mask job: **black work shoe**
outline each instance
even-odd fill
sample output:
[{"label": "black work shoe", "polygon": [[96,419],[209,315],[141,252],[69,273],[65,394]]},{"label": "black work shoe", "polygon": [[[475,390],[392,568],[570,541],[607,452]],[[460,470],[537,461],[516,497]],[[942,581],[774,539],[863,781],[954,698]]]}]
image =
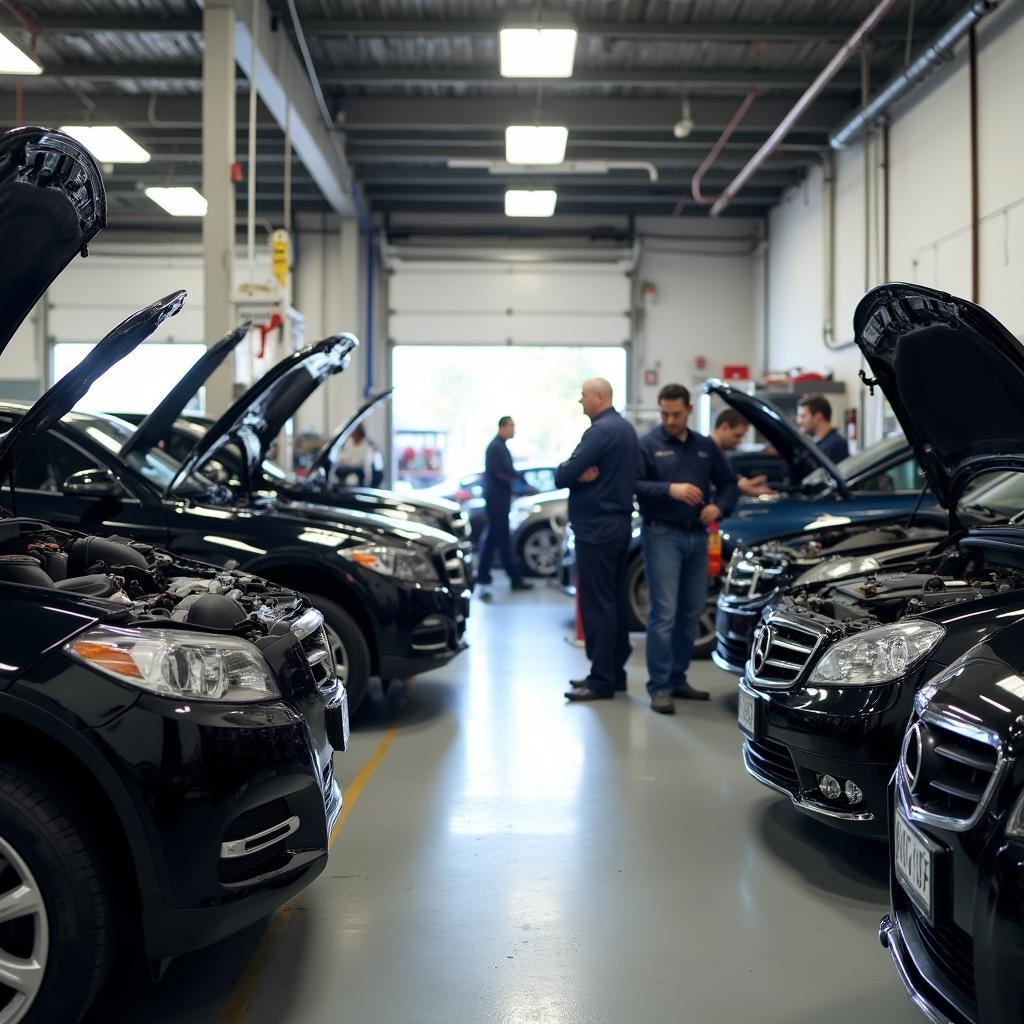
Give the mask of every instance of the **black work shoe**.
[{"label": "black work shoe", "polygon": [[485,591],[480,592],[478,596],[480,600],[486,603],[490,603],[492,599],[492,595],[489,591],[483,590]]},{"label": "black work shoe", "polygon": [[699,701],[706,701],[710,699],[710,692],[699,690],[692,687],[688,684],[674,686],[671,693],[672,698]]},{"label": "black work shoe", "polygon": [[575,686],[563,695],[571,702],[585,702],[601,700],[610,700],[614,698],[614,692],[604,692],[594,690],[587,686]]},{"label": "black work shoe", "polygon": [[521,581],[512,584],[510,588],[511,591],[527,591],[533,589],[533,584],[527,581]]},{"label": "black work shoe", "polygon": [[627,684],[626,680],[620,680],[614,684],[613,688],[615,692],[627,692]]},{"label": "black work shoe", "polygon": [[655,713],[670,715],[675,713],[675,706],[671,695],[666,692],[659,692],[652,697],[650,703],[651,708]]},{"label": "black work shoe", "polygon": [[[588,678],[577,680],[570,680],[570,686],[574,688],[590,688],[590,679]],[[615,683],[613,687],[614,692],[627,692],[627,680],[624,678]]]}]

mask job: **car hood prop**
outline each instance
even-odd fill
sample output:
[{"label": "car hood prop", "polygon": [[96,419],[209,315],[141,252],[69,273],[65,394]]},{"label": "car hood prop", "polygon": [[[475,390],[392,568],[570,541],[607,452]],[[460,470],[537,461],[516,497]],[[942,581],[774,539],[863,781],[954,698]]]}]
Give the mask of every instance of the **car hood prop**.
[{"label": "car hood prop", "polygon": [[63,133],[38,127],[22,127],[0,136],[0,276],[4,283],[0,298],[0,353],[4,350],[39,298],[77,254],[86,255],[88,244],[105,225],[107,212],[106,197],[99,169],[91,155],[80,143]]},{"label": "car hood prop", "polygon": [[356,411],[318,451],[310,468],[310,477],[322,471],[329,477],[334,454],[349,438],[356,428],[373,412],[385,402],[392,398],[394,389],[393,387],[369,398]]},{"label": "car hood prop", "polygon": [[1024,470],[1024,347],[1000,322],[979,306],[950,294],[914,284],[894,283],[869,290],[854,313],[855,339],[867,362],[874,380],[864,382],[881,390],[892,407],[933,491],[954,519],[958,501],[972,480],[988,473]]}]

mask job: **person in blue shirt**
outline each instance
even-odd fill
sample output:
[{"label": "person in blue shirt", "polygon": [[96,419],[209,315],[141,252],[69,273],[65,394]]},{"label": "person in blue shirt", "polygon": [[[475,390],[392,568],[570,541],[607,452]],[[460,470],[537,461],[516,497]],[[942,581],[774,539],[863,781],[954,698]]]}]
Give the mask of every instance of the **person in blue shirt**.
[{"label": "person in blue shirt", "polygon": [[801,399],[798,405],[797,425],[799,429],[813,438],[818,448],[834,463],[838,463],[849,456],[849,447],[847,441],[832,424],[832,408],[830,403],[823,395],[809,395]]},{"label": "person in blue shirt", "polygon": [[587,655],[592,665],[586,678],[571,682],[565,696],[573,703],[614,698],[615,690],[626,690],[626,665],[630,652],[626,569],[634,499],[634,488],[639,466],[639,447],[635,429],[614,409],[612,386],[601,377],[583,382],[580,403],[591,423],[570,458],[556,468],[555,487],[569,489],[568,515],[575,534],[579,600],[584,629]]},{"label": "person in blue shirt", "polygon": [[486,449],[483,482],[487,521],[482,543],[477,582],[483,586],[492,583],[491,568],[495,553],[499,555],[502,565],[509,577],[512,591],[529,590],[532,586],[523,579],[521,566],[512,554],[509,524],[509,518],[513,484],[518,480],[525,484],[522,474],[515,470],[512,456],[506,444],[515,434],[515,423],[511,416],[502,416],[498,422],[498,431]]},{"label": "person in blue shirt", "polygon": [[642,544],[650,601],[646,638],[646,650],[651,708],[661,714],[674,714],[674,698],[706,700],[709,694],[689,686],[687,676],[700,617],[707,603],[708,581],[707,526],[731,513],[739,495],[736,477],[714,441],[687,428],[693,410],[688,390],[680,384],[667,384],[658,395],[661,424],[641,439],[641,471],[635,487],[643,523]]}]

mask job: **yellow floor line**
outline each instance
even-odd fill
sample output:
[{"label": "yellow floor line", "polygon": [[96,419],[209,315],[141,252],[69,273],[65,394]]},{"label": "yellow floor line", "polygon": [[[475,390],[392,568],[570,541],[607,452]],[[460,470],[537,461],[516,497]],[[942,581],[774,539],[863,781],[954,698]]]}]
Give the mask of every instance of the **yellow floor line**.
[{"label": "yellow floor line", "polygon": [[[217,1018],[215,1024],[242,1024],[256,996],[269,962],[279,946],[292,917],[305,893],[301,892],[276,910],[269,920],[257,946],[252,954],[227,1003]],[[332,848],[344,825],[367,783],[377,769],[397,735],[401,723],[397,723],[389,728],[372,755],[344,792],[343,809],[329,837],[328,848]]]}]

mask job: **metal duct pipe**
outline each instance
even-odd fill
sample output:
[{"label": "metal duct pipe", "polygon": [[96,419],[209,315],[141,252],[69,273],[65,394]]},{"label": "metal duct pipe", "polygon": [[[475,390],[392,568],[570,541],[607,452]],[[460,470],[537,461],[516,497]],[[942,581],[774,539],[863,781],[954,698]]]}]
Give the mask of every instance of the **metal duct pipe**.
[{"label": "metal duct pipe", "polygon": [[779,146],[781,142],[847,61],[890,11],[896,0],[881,0],[847,40],[801,96],[764,143],[724,191],[711,208],[711,217],[720,215],[744,185]]},{"label": "metal duct pipe", "polygon": [[998,6],[999,0],[974,0],[925,50],[907,69],[892,79],[872,101],[842,124],[830,137],[830,145],[836,149],[841,149],[854,142],[867,124],[875,120],[925,78],[940,64],[949,59],[956,44],[969,33],[972,27]]}]

